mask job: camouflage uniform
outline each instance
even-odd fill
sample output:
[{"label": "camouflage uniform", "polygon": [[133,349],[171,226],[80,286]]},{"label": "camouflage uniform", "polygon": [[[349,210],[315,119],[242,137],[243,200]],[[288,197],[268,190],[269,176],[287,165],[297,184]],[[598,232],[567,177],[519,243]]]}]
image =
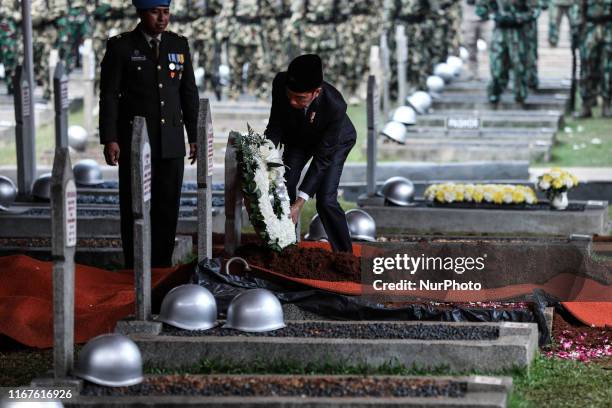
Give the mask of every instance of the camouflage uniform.
[{"label": "camouflage uniform", "polygon": [[[88,8],[85,1],[81,0],[72,0],[67,11],[63,10],[61,14],[58,12],[58,17],[55,21],[55,25],[58,32],[57,34],[58,42],[56,45],[59,51],[60,57],[64,63],[68,73],[77,66],[80,66],[80,59],[79,48],[85,38],[91,36],[91,31],[90,8]],[[58,6],[63,7],[65,2],[60,2]]]},{"label": "camouflage uniform", "polygon": [[348,21],[340,26],[339,31],[341,39],[340,43],[343,48],[343,72],[346,78],[347,91],[349,96],[356,96],[360,86],[367,81],[366,75],[369,73],[369,58],[371,46],[378,45],[380,36],[382,33],[382,0],[364,0],[351,2],[351,6],[350,17]]},{"label": "camouflage uniform", "polygon": [[[195,65],[205,70],[205,81],[204,89],[209,83],[219,100],[221,93],[218,70],[221,62],[221,49],[220,44],[216,38],[216,16],[220,13],[222,6],[221,1],[200,0],[192,4],[191,10],[196,19],[192,21],[192,40],[190,41],[193,53]],[[195,58],[197,53],[197,61]]]},{"label": "camouflage uniform", "polygon": [[83,42],[85,38],[91,37],[92,32],[91,17],[92,8],[90,2],[89,7],[84,0],[71,0],[69,9],[66,17],[67,21],[66,27],[67,31],[67,39],[60,49],[60,54],[66,63],[66,67],[69,73],[75,67],[80,65],[80,60],[79,47]]},{"label": "camouflage uniform", "polygon": [[549,25],[548,40],[551,47],[555,47],[558,45],[559,35],[559,31],[562,19],[564,15],[566,16],[571,25],[570,11],[571,7],[574,2],[573,0],[552,0],[549,10]]},{"label": "camouflage uniform", "polygon": [[445,62],[449,54],[451,47],[458,51],[457,38],[453,38],[453,36],[457,37],[458,34],[453,32],[452,12],[451,9],[458,0],[430,0],[430,8],[427,14],[425,29],[427,34],[425,38],[429,38],[429,54],[432,58],[431,63],[434,65],[441,62]]},{"label": "camouflage uniform", "polygon": [[5,72],[5,76],[4,80],[9,94],[13,94],[13,86],[12,81],[15,70],[17,66],[20,62],[18,56],[21,51],[20,45],[22,41],[18,25],[20,18],[20,14],[16,12],[15,0],[0,0],[0,63],[4,64]]},{"label": "camouflage uniform", "polygon": [[426,78],[432,71],[433,67],[430,48],[425,40],[431,31],[426,25],[426,16],[431,7],[428,0],[385,0],[383,23],[388,39],[391,64],[390,89],[393,98],[397,93],[397,75],[395,43],[395,26],[402,24],[406,29],[406,34],[408,41],[407,81],[410,86],[422,89],[426,89]]},{"label": "camouflage uniform", "polygon": [[527,84],[530,89],[537,89],[539,83],[538,74],[538,27],[537,20],[541,12],[540,2],[533,0],[531,0],[529,5],[534,11],[534,15],[533,20],[525,24],[525,31],[527,51],[528,58],[527,59],[526,66]]},{"label": "camouflage uniform", "polygon": [[461,28],[462,24],[463,16],[462,0],[454,0],[450,6],[447,13],[449,20],[449,52],[453,55],[458,56],[460,47],[462,42],[462,32]]},{"label": "camouflage uniform", "polygon": [[[261,97],[267,96],[261,88],[266,77],[263,73],[264,52],[263,48],[261,19],[260,17],[259,0],[233,0],[224,2],[217,24],[217,41],[222,42],[227,41],[228,57],[230,69],[230,75],[229,98],[239,99],[245,85],[248,93]],[[249,65],[246,74],[246,80],[243,84],[244,71],[247,67],[245,63]]]},{"label": "camouflage uniform", "polygon": [[291,0],[260,0],[262,24],[262,30],[264,49],[265,63],[264,73],[266,79],[263,85],[266,94],[270,94],[272,81],[277,72],[286,70],[291,59],[297,55],[296,50],[292,49],[291,37],[286,33],[290,32],[291,16]]},{"label": "camouflage uniform", "polygon": [[[121,0],[108,0],[106,1],[96,0],[94,4],[93,19],[92,24],[93,26],[92,31],[93,49],[95,54],[98,58],[104,54],[106,47],[106,42],[108,38],[129,30],[135,25],[135,20],[132,20],[131,28],[124,29],[127,24],[125,16],[128,7],[133,8],[129,2],[125,2]],[[95,89],[98,89],[100,70],[95,69],[96,81]]]},{"label": "camouflage uniform", "polygon": [[300,53],[314,53],[319,55],[323,62],[325,79],[342,91],[346,86],[347,81],[343,73],[344,50],[341,44],[341,40],[338,27],[347,21],[350,13],[350,5],[348,0],[296,0],[293,6],[291,22],[292,36],[298,40],[297,47]]},{"label": "camouflage uniform", "polygon": [[611,105],[612,99],[612,0],[580,0],[577,9],[577,20],[582,28],[579,41],[581,66],[580,79],[580,93],[582,98],[583,108],[582,116],[590,116],[590,110],[596,104],[598,84],[600,84],[600,91],[603,102],[602,116],[607,117],[612,117],[612,109]]},{"label": "camouflage uniform", "polygon": [[[488,87],[488,98],[491,103],[497,103],[509,80],[509,71],[513,70],[514,85],[513,89],[515,100],[520,103],[524,102],[527,97],[527,62],[529,49],[527,45],[528,38],[525,34],[525,26],[532,22],[538,10],[530,6],[527,0],[517,0],[513,2],[506,0],[477,0],[476,14],[483,19],[488,19],[491,12],[494,16],[495,25],[490,46],[490,59],[491,81]],[[500,3],[503,9],[498,8]]]},{"label": "camouflage uniform", "polygon": [[[50,74],[49,57],[52,50],[57,48],[59,42],[58,32],[58,28],[62,29],[67,20],[62,18],[67,10],[67,3],[58,1],[33,0],[31,4],[32,14],[33,49],[34,71],[34,77],[36,84],[42,87],[44,99],[50,99],[52,94],[52,85],[50,79]],[[56,20],[59,20],[58,25],[54,24]]]},{"label": "camouflage uniform", "polygon": [[462,12],[463,20],[463,42],[469,54],[468,67],[471,77],[475,79],[480,79],[479,71],[477,42],[479,38],[489,42],[488,36],[489,32],[486,21],[485,23],[476,15],[475,8],[475,0],[465,0],[462,4],[463,8]]}]

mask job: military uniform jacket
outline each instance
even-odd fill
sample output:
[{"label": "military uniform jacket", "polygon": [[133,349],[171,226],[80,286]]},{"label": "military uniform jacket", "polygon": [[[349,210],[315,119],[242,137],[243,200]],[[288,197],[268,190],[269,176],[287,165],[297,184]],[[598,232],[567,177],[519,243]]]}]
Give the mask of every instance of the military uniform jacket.
[{"label": "military uniform jacket", "polygon": [[356,131],[352,123],[346,114],[347,106],[340,92],[327,82],[323,82],[321,94],[311,103],[306,112],[291,107],[286,92],[286,72],[278,73],[273,81],[272,96],[272,106],[269,120],[265,133],[268,138],[273,141],[275,145],[283,144],[288,148],[299,148],[313,155],[313,159],[299,189],[312,197],[315,193],[325,172],[329,166],[335,152],[343,145],[354,144],[356,140]]},{"label": "military uniform jacket", "polygon": [[185,156],[184,126],[186,129],[189,142],[195,144],[197,136],[197,119],[199,98],[194,76],[190,53],[187,39],[172,32],[164,32],[159,43],[159,59],[155,60],[154,49],[147,43],[139,24],[135,30],[108,39],[106,52],[101,64],[100,99],[100,143],[118,142],[122,150],[129,150],[131,142],[132,124],[134,116],[143,116],[146,120],[152,158],[177,158]]}]

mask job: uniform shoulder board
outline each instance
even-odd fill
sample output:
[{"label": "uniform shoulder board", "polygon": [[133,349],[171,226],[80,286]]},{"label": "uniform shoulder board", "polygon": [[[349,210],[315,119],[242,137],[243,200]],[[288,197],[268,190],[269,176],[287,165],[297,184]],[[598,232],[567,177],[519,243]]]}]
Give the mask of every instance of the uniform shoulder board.
[{"label": "uniform shoulder board", "polygon": [[172,31],[168,30],[167,33],[171,35],[175,36],[179,38],[186,38],[183,35],[176,33]]},{"label": "uniform shoulder board", "polygon": [[112,37],[108,38],[108,41],[111,41],[120,39],[124,37],[127,33],[128,32],[123,32],[125,33],[121,33]]}]

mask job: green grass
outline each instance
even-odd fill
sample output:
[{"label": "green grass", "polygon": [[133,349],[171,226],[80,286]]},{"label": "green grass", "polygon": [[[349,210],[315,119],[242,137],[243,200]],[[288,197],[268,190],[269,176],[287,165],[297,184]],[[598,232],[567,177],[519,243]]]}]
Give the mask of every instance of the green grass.
[{"label": "green grass", "polygon": [[469,374],[513,376],[513,391],[510,397],[509,406],[513,408],[568,407],[594,408],[609,407],[612,400],[612,371],[606,369],[601,365],[592,363],[588,364],[557,359],[549,359],[538,356],[529,370],[517,369],[500,372],[453,372],[443,368],[428,370],[416,367],[408,367],[395,363],[391,363],[376,367],[361,365],[325,364],[315,365],[311,364],[305,365],[289,362],[275,362],[263,361],[243,365],[205,360],[194,366],[182,369],[163,369],[147,367],[146,371],[151,374],[248,374],[341,375],[465,375]]},{"label": "green grass", "polygon": [[[55,144],[55,135],[54,122],[49,123],[37,127],[35,139],[36,154],[37,162],[40,162],[46,152],[47,153],[54,150]],[[16,147],[15,140],[0,140],[0,165],[16,165]],[[69,113],[68,125],[83,125],[83,108]]]},{"label": "green grass", "polygon": [[357,142],[349,154],[347,161],[350,162],[366,162],[366,155],[363,148],[365,147],[367,138],[367,122],[366,107],[365,103],[361,103],[358,105],[352,105],[348,106],[347,113],[357,131]]},{"label": "green grass", "polygon": [[[587,119],[575,119],[569,115],[565,117],[565,126],[561,128],[557,134],[557,142],[553,148],[551,162],[537,162],[533,164],[536,166],[566,166],[603,167],[612,166],[612,132],[610,132],[612,125],[612,119],[607,119],[601,118],[600,109],[598,108],[594,110],[594,117]],[[602,144],[592,144],[593,139],[599,139]],[[564,132],[566,128],[569,132]]]},{"label": "green grass", "polygon": [[529,372],[523,372],[513,377],[514,387],[509,406],[513,408],[549,407],[560,408],[571,408],[576,407],[587,408],[610,407],[612,399],[612,371],[597,364],[585,364],[577,362],[554,359],[538,358]]}]

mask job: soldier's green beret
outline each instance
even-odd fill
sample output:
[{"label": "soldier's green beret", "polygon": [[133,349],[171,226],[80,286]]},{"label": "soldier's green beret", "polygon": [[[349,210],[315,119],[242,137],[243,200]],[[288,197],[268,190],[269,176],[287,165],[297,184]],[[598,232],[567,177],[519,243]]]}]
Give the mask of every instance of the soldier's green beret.
[{"label": "soldier's green beret", "polygon": [[297,57],[290,63],[287,72],[287,88],[292,91],[300,93],[305,92],[312,91],[321,86],[323,79],[322,60],[317,54],[305,54]]},{"label": "soldier's green beret", "polygon": [[171,0],[132,0],[132,4],[138,9],[142,9],[144,10],[153,8],[158,7],[169,7],[171,2]]}]

